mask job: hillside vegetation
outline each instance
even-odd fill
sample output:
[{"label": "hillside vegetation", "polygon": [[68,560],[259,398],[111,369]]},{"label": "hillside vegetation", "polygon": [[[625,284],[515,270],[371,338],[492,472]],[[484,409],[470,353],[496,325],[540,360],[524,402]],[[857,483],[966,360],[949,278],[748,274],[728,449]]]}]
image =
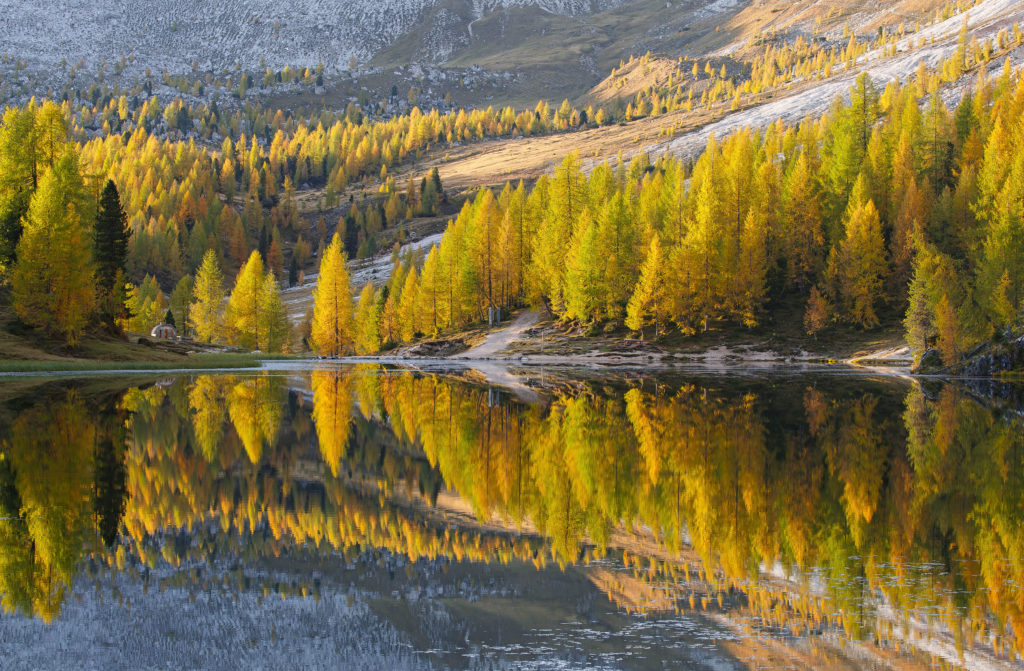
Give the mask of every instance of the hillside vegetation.
[{"label": "hillside vegetation", "polygon": [[[930,344],[944,323],[951,355],[1011,321],[1017,305],[1015,269],[989,233],[1003,225],[1013,197],[1002,192],[1012,175],[991,176],[993,143],[1015,146],[1007,109],[1019,76],[1012,66],[1024,35],[1013,21],[1023,10],[1001,0],[942,6],[921,25],[881,23],[873,33],[857,33],[841,10],[813,20],[823,40],[805,37],[807,13],[777,22],[714,55],[621,59],[605,83],[574,102],[482,109],[395,113],[391,95],[308,117],[255,105],[221,106],[184,95],[169,102],[92,84],[92,104],[33,102],[6,110],[0,130],[0,259],[17,320],[73,347],[98,329],[145,331],[165,319],[209,341],[262,350],[301,351],[308,347],[317,309],[289,315],[289,307],[317,302],[280,291],[304,286],[326,259],[368,259],[437,230],[468,201],[435,249],[412,242],[423,251],[378,259],[369,289],[340,288],[331,295],[361,295],[348,330],[333,337],[332,351],[368,350],[481,322],[489,309],[544,303],[561,321],[661,336],[670,326],[684,334],[769,323],[779,303],[806,302],[807,332],[839,325],[867,328],[901,319],[910,300],[910,333],[916,345]],[[923,309],[907,295],[919,260],[952,266],[961,291],[928,285]],[[319,83],[325,69],[266,72],[264,85]],[[240,73],[238,102],[257,82]],[[164,85],[187,87],[188,79],[163,74]],[[842,40],[828,31],[843,19]],[[710,8],[689,9],[710,21]],[[990,277],[1004,264],[1010,275]]]},{"label": "hillside vegetation", "polygon": [[652,162],[642,154],[628,165],[600,164],[585,176],[575,155],[567,158],[551,178],[542,177],[532,189],[507,187],[498,195],[482,188],[421,263],[402,267],[377,297],[378,311],[365,312],[384,344],[480,321],[488,308],[544,303],[562,320],[621,327],[656,336],[672,329],[694,335],[721,321],[741,329],[769,319],[774,305],[802,294],[806,299],[805,330],[813,334],[840,324],[869,329],[904,312],[910,343],[920,350],[935,342],[950,362],[982,339],[1015,323],[1024,309],[1024,282],[1019,217],[1024,169],[1014,158],[1024,145],[1020,122],[1024,89],[1019,74],[1008,67],[995,82],[981,76],[973,93],[949,111],[935,90],[920,109],[921,84],[877,90],[867,75],[859,77],[848,104],[836,106],[825,118],[790,127],[777,122],[761,133],[741,131],[720,142],[713,137],[692,169],[668,156]]}]

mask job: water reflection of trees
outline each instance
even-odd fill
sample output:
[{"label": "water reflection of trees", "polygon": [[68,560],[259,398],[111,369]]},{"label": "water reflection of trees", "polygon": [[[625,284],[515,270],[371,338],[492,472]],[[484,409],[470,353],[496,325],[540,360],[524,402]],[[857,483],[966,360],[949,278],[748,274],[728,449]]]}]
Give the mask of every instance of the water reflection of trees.
[{"label": "water reflection of trees", "polygon": [[124,474],[119,461],[124,444],[123,421],[109,404],[86,404],[77,393],[71,392],[49,397],[19,412],[0,440],[0,597],[4,610],[34,615],[50,622],[59,612],[84,551],[113,542],[124,505]]},{"label": "water reflection of trees", "polygon": [[[519,404],[459,378],[372,369],[315,370],[306,383],[270,375],[197,377],[128,391],[104,413],[91,410],[78,394],[19,410],[0,446],[0,585],[4,608],[54,617],[82,556],[151,566],[224,556],[276,556],[295,547],[318,553],[357,553],[370,547],[422,558],[577,563],[615,552],[629,573],[590,568],[595,583],[629,607],[658,609],[719,608],[743,614],[755,627],[803,632],[835,627],[856,638],[909,641],[941,630],[962,649],[988,644],[1004,655],[1024,651],[1024,562],[1012,558],[1024,557],[1021,419],[945,387],[933,394],[878,385],[837,385],[766,392],[750,385],[645,383],[621,389],[580,386],[554,395],[546,406]],[[454,493],[479,521],[452,526],[444,515],[457,512]],[[122,513],[121,548],[109,551]],[[786,580],[764,573],[781,565]]]}]

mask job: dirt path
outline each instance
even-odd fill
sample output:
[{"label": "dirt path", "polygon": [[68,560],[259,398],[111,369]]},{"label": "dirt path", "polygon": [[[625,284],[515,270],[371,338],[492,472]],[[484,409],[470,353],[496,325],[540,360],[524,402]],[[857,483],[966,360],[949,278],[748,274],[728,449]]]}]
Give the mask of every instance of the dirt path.
[{"label": "dirt path", "polygon": [[540,313],[535,311],[528,311],[521,314],[506,328],[488,334],[483,342],[466,351],[450,357],[456,359],[483,359],[490,358],[507,347],[512,343],[521,339],[525,331],[534,325],[540,319]]}]

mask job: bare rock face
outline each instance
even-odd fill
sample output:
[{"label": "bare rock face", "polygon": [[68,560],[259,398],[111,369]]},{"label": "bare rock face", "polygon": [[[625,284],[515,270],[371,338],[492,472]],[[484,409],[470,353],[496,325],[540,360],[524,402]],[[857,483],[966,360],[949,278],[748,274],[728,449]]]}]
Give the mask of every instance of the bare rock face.
[{"label": "bare rock face", "polygon": [[964,379],[974,392],[986,397],[1009,399],[1020,396],[1024,390],[1021,386],[1006,377],[1007,373],[1024,373],[1024,337],[1015,337],[1004,335],[996,340],[983,343],[964,355],[960,361],[951,366],[945,364],[938,350],[930,349],[924,352],[913,373],[923,375],[939,375]]},{"label": "bare rock face", "polygon": [[963,376],[968,377],[992,377],[1007,372],[1024,370],[1024,336],[1005,343],[986,344],[981,350],[968,356],[963,365]]},{"label": "bare rock face", "polygon": [[203,0],[64,0],[43,4],[12,0],[0,0],[0,34],[4,35],[3,53],[26,62],[32,69],[83,64],[92,69],[104,62],[111,64],[125,56],[128,74],[141,74],[148,68],[154,72],[187,73],[196,65],[201,70],[233,70],[236,65],[250,71],[268,67],[276,70],[285,66],[314,67],[321,63],[331,71],[348,69],[352,57],[362,64],[406,34],[438,51],[423,49],[426,62],[436,62],[468,44],[472,31],[470,24],[488,13],[519,7],[568,16],[594,13],[622,4],[628,0],[294,0],[284,3],[273,0],[223,0],[213,3]]}]

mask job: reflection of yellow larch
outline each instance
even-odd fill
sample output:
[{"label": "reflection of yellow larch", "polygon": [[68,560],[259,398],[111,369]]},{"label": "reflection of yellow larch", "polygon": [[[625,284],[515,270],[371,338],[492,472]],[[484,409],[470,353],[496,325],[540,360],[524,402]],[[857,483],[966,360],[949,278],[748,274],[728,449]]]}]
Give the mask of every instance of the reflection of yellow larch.
[{"label": "reflection of yellow larch", "polygon": [[313,417],[317,432],[322,457],[335,477],[338,473],[341,460],[344,458],[351,429],[351,419],[353,407],[353,391],[350,376],[335,370],[317,370],[312,373],[312,385],[314,406]]}]

